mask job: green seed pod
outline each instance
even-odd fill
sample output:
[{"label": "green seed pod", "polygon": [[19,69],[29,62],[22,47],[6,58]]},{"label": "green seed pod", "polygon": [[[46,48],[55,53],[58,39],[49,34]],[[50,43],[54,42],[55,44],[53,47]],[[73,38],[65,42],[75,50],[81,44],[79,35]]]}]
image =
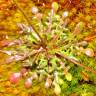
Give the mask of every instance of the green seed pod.
[{"label": "green seed pod", "polygon": [[58,96],[60,95],[61,91],[61,89],[59,85],[57,84],[55,84],[54,93]]},{"label": "green seed pod", "polygon": [[72,76],[71,73],[67,73],[66,72],[65,77],[67,81],[71,81],[72,80]]},{"label": "green seed pod", "polygon": [[58,78],[58,83],[59,85],[63,85],[64,81],[62,80],[64,79]]},{"label": "green seed pod", "polygon": [[59,6],[57,2],[53,2],[52,5],[52,9],[56,11],[58,10]]}]

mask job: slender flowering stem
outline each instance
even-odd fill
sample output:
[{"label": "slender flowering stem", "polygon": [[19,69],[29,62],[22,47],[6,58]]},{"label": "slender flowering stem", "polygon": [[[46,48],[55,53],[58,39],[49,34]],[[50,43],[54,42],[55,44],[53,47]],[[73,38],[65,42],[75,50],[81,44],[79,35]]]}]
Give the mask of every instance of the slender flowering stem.
[{"label": "slender flowering stem", "polygon": [[23,15],[27,21],[29,25],[30,26],[31,26],[33,31],[36,32],[36,33],[40,39],[41,41],[42,46],[45,47],[46,46],[43,39],[42,38],[38,32],[34,27],[30,21],[29,19],[21,8],[20,8],[15,0],[13,0],[14,4],[16,5],[19,10]]},{"label": "slender flowering stem", "polygon": [[73,63],[82,67],[86,69],[86,71],[89,71],[95,74],[96,74],[96,70],[95,70],[90,67],[83,66],[85,65],[73,59],[68,57],[68,56],[65,55],[60,53],[56,53],[56,55],[64,58],[67,60],[68,60]]}]

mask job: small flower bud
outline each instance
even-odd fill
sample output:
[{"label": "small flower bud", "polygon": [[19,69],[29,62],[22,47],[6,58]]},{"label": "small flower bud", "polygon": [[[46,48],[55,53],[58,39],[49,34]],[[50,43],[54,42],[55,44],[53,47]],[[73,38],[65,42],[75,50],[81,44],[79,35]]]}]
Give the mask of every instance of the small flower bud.
[{"label": "small flower bud", "polygon": [[32,12],[33,14],[37,14],[38,13],[38,9],[35,5],[33,8],[32,6]]}]

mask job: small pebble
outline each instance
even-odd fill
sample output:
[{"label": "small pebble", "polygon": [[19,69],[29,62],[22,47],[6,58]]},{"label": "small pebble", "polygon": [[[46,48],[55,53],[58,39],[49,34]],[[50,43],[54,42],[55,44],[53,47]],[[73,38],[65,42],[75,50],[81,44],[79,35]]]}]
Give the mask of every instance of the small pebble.
[{"label": "small pebble", "polygon": [[30,78],[26,79],[25,83],[25,87],[28,88],[32,87],[32,80],[33,79]]}]

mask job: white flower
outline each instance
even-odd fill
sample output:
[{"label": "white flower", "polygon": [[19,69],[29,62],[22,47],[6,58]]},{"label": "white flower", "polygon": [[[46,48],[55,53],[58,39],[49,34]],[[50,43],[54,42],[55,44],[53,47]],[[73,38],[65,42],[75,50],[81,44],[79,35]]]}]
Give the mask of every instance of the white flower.
[{"label": "white flower", "polygon": [[69,12],[68,11],[64,11],[66,12],[63,12],[62,17],[68,17]]}]

